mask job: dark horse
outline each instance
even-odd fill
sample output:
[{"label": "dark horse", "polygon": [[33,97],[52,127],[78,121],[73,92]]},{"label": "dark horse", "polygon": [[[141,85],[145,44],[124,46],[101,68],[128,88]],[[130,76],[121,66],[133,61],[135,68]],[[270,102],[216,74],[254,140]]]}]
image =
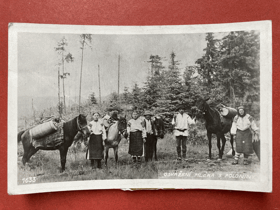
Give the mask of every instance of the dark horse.
[{"label": "dark horse", "polygon": [[[210,98],[204,99],[201,97],[199,97],[196,102],[196,106],[203,114],[206,121],[206,125],[207,135],[209,143],[209,159],[211,159],[211,146],[212,148],[211,142],[212,134],[216,134],[217,138],[217,145],[219,152],[219,159],[222,159],[223,154],[226,141],[224,134],[229,132],[231,128],[233,120],[234,119],[225,119],[221,120],[221,117],[219,113],[216,109],[212,108],[208,105],[206,101],[210,100],[208,99]],[[235,153],[233,146],[233,137],[231,134],[230,141],[232,148],[232,154],[234,157]],[[220,144],[220,143],[220,139],[222,139],[222,148]]]},{"label": "dark horse", "polygon": [[[63,126],[63,130],[64,136],[63,143],[56,147],[48,148],[40,148],[43,150],[57,150],[57,148],[60,152],[61,166],[61,171],[62,173],[65,169],[66,157],[67,156],[68,148],[72,145],[74,138],[78,132],[80,132],[87,136],[88,132],[86,116],[80,114],[80,115],[69,121],[65,122]],[[28,162],[32,155],[33,155],[40,149],[33,147],[32,142],[31,136],[29,130],[31,129],[27,129],[18,133],[18,142],[22,141],[24,152],[23,158],[22,159],[23,165],[25,165],[27,161]]]},{"label": "dark horse", "polygon": [[158,160],[157,157],[157,142],[158,138],[164,138],[164,123],[161,117],[156,117],[154,118],[155,132],[155,140],[154,140],[152,152],[153,152],[152,156],[152,158],[154,153],[155,156],[155,158],[156,162]]},{"label": "dark horse", "polygon": [[107,134],[107,139],[105,142],[105,166],[107,166],[108,153],[110,148],[113,148],[114,150],[115,160],[117,163],[118,159],[118,147],[123,135],[126,139],[127,137],[127,132],[126,127],[127,129],[127,124],[126,117],[121,117],[116,122],[109,127]]}]

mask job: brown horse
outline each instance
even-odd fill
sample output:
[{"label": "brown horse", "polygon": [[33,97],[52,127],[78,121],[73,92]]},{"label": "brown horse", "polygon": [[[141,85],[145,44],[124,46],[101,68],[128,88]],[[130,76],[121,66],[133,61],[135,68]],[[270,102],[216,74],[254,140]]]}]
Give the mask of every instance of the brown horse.
[{"label": "brown horse", "polygon": [[[72,145],[74,138],[79,131],[85,135],[87,135],[89,132],[87,127],[87,123],[86,116],[80,114],[80,115],[71,120],[64,123],[63,128],[64,137],[63,138],[63,143],[57,146],[58,147],[44,148],[40,148],[40,149],[45,150],[57,150],[57,148],[60,152],[61,166],[61,171],[62,173],[65,169],[66,159],[68,148]],[[32,144],[32,138],[30,134],[30,129],[28,129],[18,133],[18,142],[22,141],[24,152],[24,154],[22,160],[23,165],[25,165],[27,161],[28,162],[32,155],[34,155],[39,149],[35,148]]]},{"label": "brown horse", "polygon": [[126,117],[120,117],[120,119],[112,125],[109,128],[107,134],[107,139],[105,142],[105,166],[107,166],[108,153],[110,148],[113,148],[114,150],[115,160],[117,163],[118,159],[118,147],[123,135],[126,139],[127,137],[127,132],[126,127],[127,129],[127,124]]},{"label": "brown horse", "polygon": [[[212,145],[211,142],[212,134],[216,134],[217,138],[217,145],[219,152],[219,159],[222,159],[223,154],[226,141],[224,134],[229,132],[231,128],[233,120],[233,118],[231,119],[226,119],[224,118],[222,123],[221,117],[219,113],[216,109],[210,107],[207,103],[206,101],[210,100],[209,99],[209,98],[205,99],[199,96],[197,100],[196,101],[196,106],[203,114],[206,122],[205,124],[207,132],[207,135],[209,143],[209,159],[211,159],[212,158],[211,153],[211,149]],[[230,143],[231,143],[232,150],[232,154],[234,157],[235,153],[233,146],[233,135],[231,135]],[[222,139],[222,148],[220,144],[220,143],[220,139]]]}]

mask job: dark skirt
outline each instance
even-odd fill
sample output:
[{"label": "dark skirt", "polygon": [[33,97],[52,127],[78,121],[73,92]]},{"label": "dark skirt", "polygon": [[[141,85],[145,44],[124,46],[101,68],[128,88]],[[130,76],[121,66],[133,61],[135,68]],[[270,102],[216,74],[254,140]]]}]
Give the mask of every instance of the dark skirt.
[{"label": "dark skirt", "polygon": [[88,145],[87,158],[88,159],[92,160],[93,159],[103,159],[103,154],[104,148],[103,144],[102,135],[97,135],[92,134],[90,137]]},{"label": "dark skirt", "polygon": [[249,155],[253,153],[252,135],[250,129],[246,129],[248,130],[240,131],[242,130],[237,130],[236,135],[236,152],[239,153],[243,153],[247,155]]},{"label": "dark skirt", "polygon": [[141,156],[143,155],[143,142],[142,133],[141,131],[137,131],[135,132],[130,132],[130,137],[129,150],[128,152],[130,155]]}]

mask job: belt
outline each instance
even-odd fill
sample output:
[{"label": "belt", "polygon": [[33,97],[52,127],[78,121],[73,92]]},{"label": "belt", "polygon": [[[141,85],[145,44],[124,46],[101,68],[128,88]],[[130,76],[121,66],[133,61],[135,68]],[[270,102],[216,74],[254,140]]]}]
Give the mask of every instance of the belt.
[{"label": "belt", "polygon": [[187,130],[188,129],[174,129],[179,131],[182,132],[183,132]]}]

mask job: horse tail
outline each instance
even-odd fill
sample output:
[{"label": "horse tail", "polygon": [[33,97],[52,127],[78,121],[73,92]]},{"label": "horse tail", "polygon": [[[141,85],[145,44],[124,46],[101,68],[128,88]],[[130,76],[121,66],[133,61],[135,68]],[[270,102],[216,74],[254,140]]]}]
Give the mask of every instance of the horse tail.
[{"label": "horse tail", "polygon": [[21,140],[21,138],[22,134],[26,131],[24,129],[22,132],[21,130],[18,134],[18,144]]}]

